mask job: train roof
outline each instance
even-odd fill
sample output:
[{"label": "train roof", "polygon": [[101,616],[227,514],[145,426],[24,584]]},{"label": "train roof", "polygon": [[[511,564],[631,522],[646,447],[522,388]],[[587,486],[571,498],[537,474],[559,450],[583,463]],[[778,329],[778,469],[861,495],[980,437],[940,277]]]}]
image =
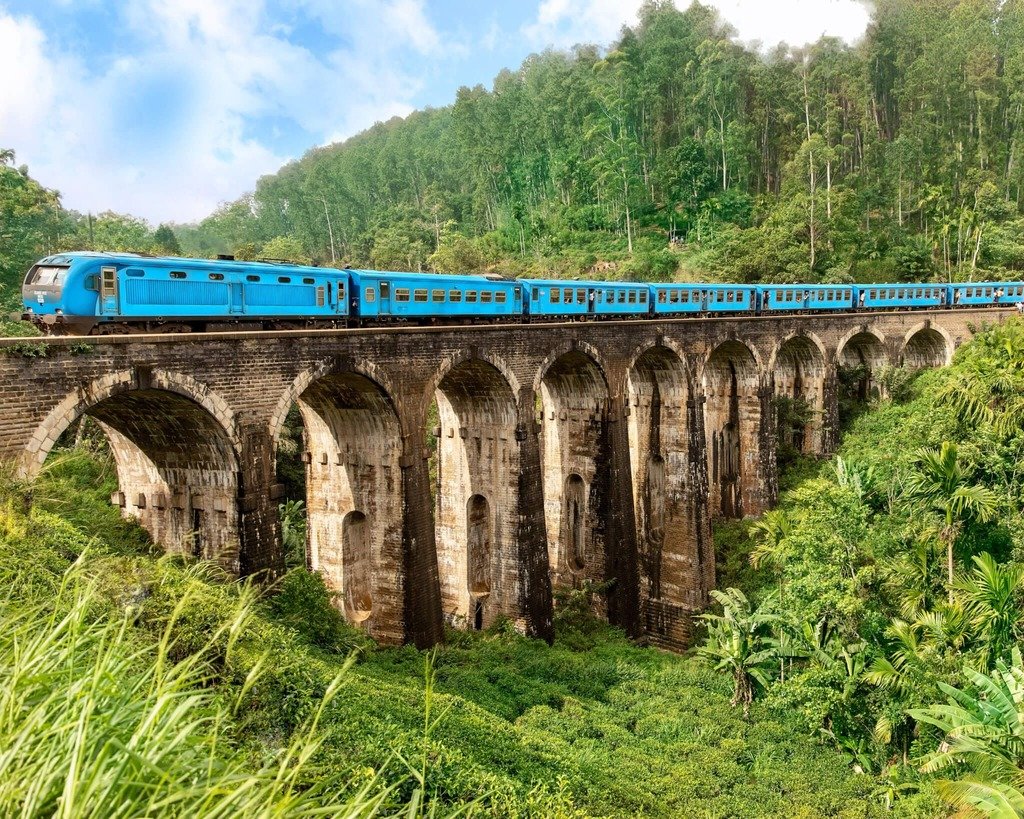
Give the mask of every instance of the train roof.
[{"label": "train roof", "polygon": [[208,259],[168,256],[152,256],[144,254],[123,252],[73,251],[48,256],[37,263],[44,265],[63,265],[70,264],[77,260],[105,260],[110,262],[127,264],[136,263],[153,267],[196,268],[223,268],[249,272],[290,270],[294,271],[344,274],[346,271],[335,268],[296,264],[291,262],[272,260],[246,261],[231,259]]}]

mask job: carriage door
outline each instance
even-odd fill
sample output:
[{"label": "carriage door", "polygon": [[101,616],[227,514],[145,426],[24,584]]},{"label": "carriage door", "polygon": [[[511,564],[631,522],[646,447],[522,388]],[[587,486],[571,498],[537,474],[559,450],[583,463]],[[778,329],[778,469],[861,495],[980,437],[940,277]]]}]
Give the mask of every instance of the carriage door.
[{"label": "carriage door", "polygon": [[236,315],[244,313],[244,306],[243,285],[241,281],[229,281],[229,314]]},{"label": "carriage door", "polygon": [[119,315],[119,300],[117,270],[115,267],[102,267],[101,271],[100,292],[100,313],[104,315]]},{"label": "carriage door", "polygon": [[390,283],[387,281],[381,281],[379,285],[380,294],[379,315],[390,315]]}]

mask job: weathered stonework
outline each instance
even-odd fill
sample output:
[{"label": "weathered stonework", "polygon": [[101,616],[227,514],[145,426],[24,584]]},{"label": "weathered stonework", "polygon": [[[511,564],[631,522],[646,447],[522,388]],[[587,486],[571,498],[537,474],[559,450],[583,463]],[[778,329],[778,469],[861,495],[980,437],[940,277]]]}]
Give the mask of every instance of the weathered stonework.
[{"label": "weathered stonework", "polygon": [[[412,641],[423,647],[441,640],[444,621],[473,629],[507,616],[529,635],[552,637],[552,589],[590,581],[608,586],[596,608],[629,633],[672,648],[688,643],[692,615],[704,607],[715,582],[710,520],[721,515],[757,515],[776,500],[777,400],[787,398],[808,404],[812,419],[799,429],[782,430],[789,443],[810,454],[828,454],[836,445],[841,368],[863,367],[854,389],[866,398],[884,389],[878,375],[882,366],[943,366],[975,326],[996,321],[1008,311],[952,311],[685,320],[159,336],[116,336],[92,338],[84,355],[74,339],[49,339],[46,358],[20,358],[12,340],[0,340],[0,454],[28,477],[37,471],[62,432],[85,413],[96,419],[110,439],[120,486],[112,501],[143,524],[166,548],[216,561],[231,573],[274,577],[284,568],[277,513],[276,446],[288,409],[297,403],[304,419],[309,523],[308,561],[323,574],[345,616],[384,642]],[[431,485],[429,437],[437,434],[436,485]],[[427,429],[428,411],[437,402],[438,429]]]}]

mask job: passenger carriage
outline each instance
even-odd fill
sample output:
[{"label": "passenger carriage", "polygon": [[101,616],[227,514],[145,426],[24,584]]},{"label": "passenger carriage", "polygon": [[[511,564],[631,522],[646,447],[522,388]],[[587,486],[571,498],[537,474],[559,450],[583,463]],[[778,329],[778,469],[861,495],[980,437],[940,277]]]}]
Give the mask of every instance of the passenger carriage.
[{"label": "passenger carriage", "polygon": [[638,283],[555,280],[531,280],[520,280],[524,286],[526,299],[525,306],[526,315],[539,318],[567,318],[645,316],[649,314],[649,286]]},{"label": "passenger carriage", "polygon": [[861,285],[855,287],[856,307],[860,309],[889,309],[934,308],[946,305],[948,296],[946,285],[918,284],[883,284]]},{"label": "passenger carriage", "polygon": [[460,319],[473,318],[506,319],[521,316],[523,309],[523,288],[519,282],[496,276],[471,276],[350,270],[353,314],[364,320],[412,320],[446,318]]},{"label": "passenger carriage", "polygon": [[732,284],[655,284],[650,286],[653,300],[653,315],[680,315],[706,313],[754,313],[756,309],[756,291],[753,286]]},{"label": "passenger carriage", "polygon": [[1024,282],[990,283],[969,283],[951,284],[947,286],[949,292],[948,303],[952,306],[981,306],[1001,304],[1006,305],[1014,305],[1024,301]]},{"label": "passenger carriage", "polygon": [[852,309],[854,288],[850,286],[836,285],[796,285],[762,285],[757,287],[759,309],[764,312],[834,311]]}]

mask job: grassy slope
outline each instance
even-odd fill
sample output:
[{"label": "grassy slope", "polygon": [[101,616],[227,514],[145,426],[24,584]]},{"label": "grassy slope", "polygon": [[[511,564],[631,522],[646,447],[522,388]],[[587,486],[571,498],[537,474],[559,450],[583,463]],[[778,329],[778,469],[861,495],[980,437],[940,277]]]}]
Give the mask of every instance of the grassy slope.
[{"label": "grassy slope", "polygon": [[[633,646],[610,628],[592,625],[582,629],[566,627],[553,648],[509,633],[451,634],[449,644],[437,654],[434,716],[443,715],[429,742],[428,792],[451,806],[483,795],[486,812],[494,815],[807,816],[882,816],[870,777],[853,775],[843,757],[809,739],[797,718],[755,705],[749,723],[729,703],[731,680],[698,661]],[[324,719],[325,743],[315,762],[325,771],[343,771],[353,790],[383,768],[386,779],[400,783],[391,800],[396,806],[409,797],[414,786],[401,757],[418,766],[424,744],[424,656],[409,648],[375,649],[332,618],[316,580],[298,571],[275,604],[264,604],[236,648],[213,662],[217,685],[227,699],[236,695],[252,666],[266,653],[269,670],[234,719],[231,736],[256,764],[287,741],[288,734],[308,716],[356,643],[365,645]],[[171,616],[177,602],[187,593],[189,604],[177,615],[175,651],[184,656],[200,647],[217,624],[231,618],[240,591],[235,584],[202,577],[176,561],[157,559],[140,529],[122,520],[106,501],[115,478],[96,457],[75,456],[50,468],[36,487],[29,535],[19,536],[8,526],[3,557],[49,575],[62,571],[91,537],[86,566],[101,579],[115,610],[125,599],[138,608],[139,639],[153,639]],[[11,520],[22,517],[15,502],[3,513]],[[20,593],[32,597],[33,583]]]}]

